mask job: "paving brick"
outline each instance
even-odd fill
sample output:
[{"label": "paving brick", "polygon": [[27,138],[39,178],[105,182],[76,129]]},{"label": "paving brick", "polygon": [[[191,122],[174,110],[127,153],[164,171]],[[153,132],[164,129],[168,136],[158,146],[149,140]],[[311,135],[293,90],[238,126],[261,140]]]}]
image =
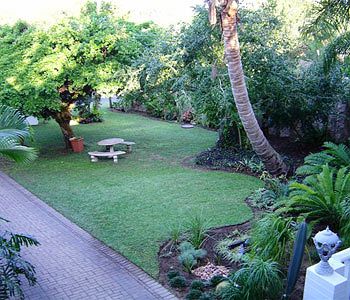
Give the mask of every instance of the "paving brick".
[{"label": "paving brick", "polygon": [[41,244],[39,247],[32,247],[28,249],[23,249],[23,257],[27,259],[36,267],[37,283],[33,288],[23,281],[24,292],[27,299],[110,299],[114,300],[119,299],[125,300],[130,299],[150,300],[157,299],[177,299],[169,291],[160,285],[148,275],[121,255],[99,241],[57,212],[6,175],[0,171],[0,216],[12,222],[1,225],[7,229],[35,236]]}]

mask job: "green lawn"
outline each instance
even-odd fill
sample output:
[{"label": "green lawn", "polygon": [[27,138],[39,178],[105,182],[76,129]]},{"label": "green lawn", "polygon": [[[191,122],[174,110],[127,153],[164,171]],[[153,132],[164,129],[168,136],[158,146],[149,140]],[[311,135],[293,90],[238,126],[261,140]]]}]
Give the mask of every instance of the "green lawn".
[{"label": "green lawn", "polygon": [[[216,133],[198,128],[187,130],[181,129],[179,125],[150,119],[138,115],[115,113],[105,111],[105,122],[96,124],[80,125],[74,127],[76,134],[85,137],[85,152],[80,154],[65,153],[60,130],[54,121],[35,127],[35,142],[40,151],[40,158],[28,166],[19,165],[8,167],[6,171],[21,184],[73,221],[99,239],[120,252],[153,276],[157,276],[158,269],[157,260],[158,245],[168,236],[169,228],[185,223],[191,215],[198,213],[209,219],[209,226],[218,226],[242,222],[252,217],[250,209],[244,204],[244,198],[253,190],[262,185],[258,179],[240,174],[234,174],[216,171],[202,171],[181,166],[181,161],[186,157],[191,156],[213,145],[216,138]],[[97,149],[96,141],[110,137],[119,137],[136,142],[133,153],[119,160],[118,164],[113,164],[112,160],[101,160],[97,163],[91,163],[86,152]]]}]

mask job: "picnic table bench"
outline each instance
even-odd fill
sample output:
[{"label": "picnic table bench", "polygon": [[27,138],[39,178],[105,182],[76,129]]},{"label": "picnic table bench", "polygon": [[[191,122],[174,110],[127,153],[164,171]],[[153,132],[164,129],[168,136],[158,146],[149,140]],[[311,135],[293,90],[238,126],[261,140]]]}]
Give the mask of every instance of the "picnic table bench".
[{"label": "picnic table bench", "polygon": [[88,152],[91,158],[91,162],[96,162],[98,161],[98,157],[102,157],[113,158],[113,162],[116,163],[118,162],[118,155],[122,155],[127,153],[124,151],[116,151],[110,152],[112,151],[106,152],[94,151],[92,152]]}]

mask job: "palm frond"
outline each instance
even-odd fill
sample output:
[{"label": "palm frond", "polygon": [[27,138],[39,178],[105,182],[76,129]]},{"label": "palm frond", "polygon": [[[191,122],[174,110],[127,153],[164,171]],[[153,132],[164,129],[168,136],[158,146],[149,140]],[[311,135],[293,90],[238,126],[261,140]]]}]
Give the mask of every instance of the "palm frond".
[{"label": "palm frond", "polygon": [[4,156],[13,160],[17,162],[27,163],[36,159],[37,155],[37,151],[33,148],[20,145],[11,138],[0,138],[0,156]]},{"label": "palm frond", "polygon": [[309,14],[313,17],[309,20],[309,24],[304,28],[304,33],[308,34],[312,34],[320,30],[325,31],[333,32],[336,30],[341,30],[347,26],[350,19],[350,0],[321,0],[314,4],[314,5]]},{"label": "palm frond", "polygon": [[346,31],[333,40],[324,50],[323,65],[325,72],[328,73],[333,65],[337,62],[339,56],[348,56],[350,53],[350,31]]},{"label": "palm frond", "polygon": [[8,137],[11,137],[19,139],[23,139],[30,136],[30,132],[28,123],[26,121],[24,116],[17,110],[13,108],[8,106],[0,105],[0,139]]}]

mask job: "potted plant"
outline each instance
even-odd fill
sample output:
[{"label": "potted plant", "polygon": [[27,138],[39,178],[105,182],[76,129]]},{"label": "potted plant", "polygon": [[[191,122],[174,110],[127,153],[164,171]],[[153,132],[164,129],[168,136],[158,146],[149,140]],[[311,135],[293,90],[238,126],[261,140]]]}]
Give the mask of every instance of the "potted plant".
[{"label": "potted plant", "polygon": [[193,125],[191,123],[194,117],[191,109],[189,109],[185,111],[182,115],[182,123],[184,123],[180,126],[183,128],[193,128]]},{"label": "potted plant", "polygon": [[78,153],[83,151],[84,149],[84,139],[81,137],[73,137],[69,139],[70,141],[73,152],[77,152]]}]

